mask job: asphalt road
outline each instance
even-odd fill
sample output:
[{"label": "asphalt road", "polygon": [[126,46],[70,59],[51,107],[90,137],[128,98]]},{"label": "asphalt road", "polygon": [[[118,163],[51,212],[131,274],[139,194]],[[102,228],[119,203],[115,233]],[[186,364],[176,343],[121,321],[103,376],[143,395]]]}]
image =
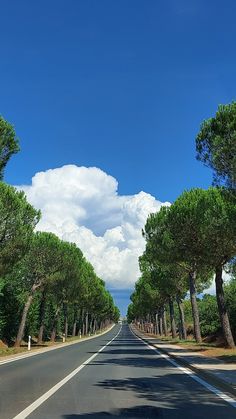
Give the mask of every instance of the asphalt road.
[{"label": "asphalt road", "polygon": [[[224,400],[206,388],[152,350],[134,336],[127,325],[117,325],[107,334],[94,339],[69,346],[60,349],[10,363],[0,366],[0,419],[22,418],[38,419],[115,418],[119,417],[130,418],[182,418],[220,419],[224,418],[231,419],[236,418],[236,409]],[[74,371],[74,376],[58,388],[54,388],[54,393],[45,400],[41,396]],[[37,400],[38,407],[33,406],[30,412],[19,414]],[[83,365],[89,357],[94,357],[88,364]],[[107,344],[118,333],[117,337]],[[80,369],[76,374],[76,369]]]}]

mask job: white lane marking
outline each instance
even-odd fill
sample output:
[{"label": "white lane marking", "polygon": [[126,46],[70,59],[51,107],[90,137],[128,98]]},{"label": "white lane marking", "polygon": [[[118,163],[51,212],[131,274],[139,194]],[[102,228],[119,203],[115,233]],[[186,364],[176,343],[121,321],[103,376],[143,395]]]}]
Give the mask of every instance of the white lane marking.
[{"label": "white lane marking", "polygon": [[34,356],[43,354],[48,352],[51,351],[60,349],[65,348],[72,345],[81,343],[92,339],[97,338],[107,333],[112,330],[112,328],[116,325],[112,325],[112,327],[105,331],[96,335],[80,339],[72,342],[68,342],[64,344],[60,344],[57,346],[55,346],[47,348],[43,348],[42,350],[38,350],[34,352],[30,353],[22,353],[24,354],[18,356],[14,356],[14,358],[9,358],[4,360],[0,360],[0,366],[9,363],[16,361]]},{"label": "white lane marking", "polygon": [[70,380],[87,365],[101,352],[113,341],[116,339],[120,332],[122,328],[122,326],[121,326],[117,334],[105,345],[89,358],[82,364],[74,370],[68,375],[40,397],[36,400],[30,405],[18,414],[13,418],[11,419],[24,419],[26,418],[35,410],[48,399]]},{"label": "white lane marking", "polygon": [[144,344],[150,349],[154,351],[160,356],[165,359],[173,365],[199,383],[210,391],[212,392],[235,408],[236,408],[236,399],[233,398],[224,393],[215,387],[211,385],[204,380],[197,376],[197,374],[188,368],[187,367],[183,367],[180,365],[168,355],[161,352],[155,347],[149,344],[142,339],[133,332],[131,328],[130,329],[130,330],[134,336]]}]

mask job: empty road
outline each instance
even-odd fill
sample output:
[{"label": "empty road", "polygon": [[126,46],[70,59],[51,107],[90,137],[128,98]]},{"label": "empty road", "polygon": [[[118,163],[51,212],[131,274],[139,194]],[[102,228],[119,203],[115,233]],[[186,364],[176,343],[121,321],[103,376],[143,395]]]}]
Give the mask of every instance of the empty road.
[{"label": "empty road", "polygon": [[224,418],[231,419],[236,418],[236,402],[235,407],[194,380],[188,375],[151,349],[131,332],[128,325],[116,325],[110,332],[97,338],[20,360],[0,365],[0,419],[26,418],[38,419],[115,418],[119,417],[130,418],[185,418],[220,419]]}]

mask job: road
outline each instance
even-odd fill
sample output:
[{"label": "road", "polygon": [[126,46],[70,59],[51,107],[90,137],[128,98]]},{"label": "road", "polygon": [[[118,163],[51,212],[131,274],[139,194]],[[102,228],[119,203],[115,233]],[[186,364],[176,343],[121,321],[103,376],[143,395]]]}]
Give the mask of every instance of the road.
[{"label": "road", "polygon": [[[199,383],[151,349],[131,332],[128,325],[116,325],[110,332],[97,338],[31,357],[0,365],[0,419],[24,418],[37,419],[115,418],[119,417],[130,418],[182,418],[220,419],[224,418],[231,419],[236,418],[236,403],[234,407]],[[88,363],[84,364],[89,358],[93,358]],[[28,411],[24,410],[29,407]]]}]

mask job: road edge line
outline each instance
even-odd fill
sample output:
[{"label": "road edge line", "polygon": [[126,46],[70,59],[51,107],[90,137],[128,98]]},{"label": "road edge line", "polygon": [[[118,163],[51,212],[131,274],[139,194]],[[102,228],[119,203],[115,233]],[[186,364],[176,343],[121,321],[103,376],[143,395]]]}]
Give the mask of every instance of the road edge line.
[{"label": "road edge line", "polygon": [[[215,376],[214,374],[210,372],[197,367],[178,356],[168,352],[168,350],[164,349],[156,344],[151,344],[157,349],[175,360],[181,365],[190,369],[204,379],[209,381],[210,384],[214,386],[218,386],[219,388],[235,398],[236,396],[236,389],[231,384],[220,378]],[[150,343],[149,338],[144,336],[145,337],[141,338],[144,342]],[[140,336],[134,332],[136,336]],[[137,328],[135,328],[131,330],[135,330]]]},{"label": "road edge line", "polygon": [[65,377],[61,380],[45,393],[37,399],[26,408],[11,419],[25,419],[40,406],[54,394],[70,380],[77,374],[87,365],[113,341],[115,340],[120,333],[122,326],[121,327],[116,335],[105,345],[101,348],[94,354],[85,361],[78,367]]},{"label": "road edge line", "polygon": [[0,360],[0,367],[5,364],[34,356],[43,354],[48,352],[51,351],[64,348],[72,345],[85,342],[92,339],[97,338],[111,331],[115,325],[114,323],[109,329],[100,333],[99,334],[84,338],[79,339],[71,342],[67,342],[56,345],[51,347],[47,347],[45,348],[32,350],[32,352],[25,352],[21,355],[16,354],[13,358],[1,360],[1,357]]},{"label": "road edge line", "polygon": [[216,395],[234,408],[236,408],[236,399],[235,399],[218,389],[214,386],[208,383],[202,378],[197,375],[197,372],[190,368],[189,365],[184,367],[179,364],[173,356],[166,352],[163,352],[155,347],[155,346],[151,344],[144,339],[139,336],[134,332],[130,326],[129,327],[130,329],[133,334],[137,339],[141,340],[144,344],[148,346],[148,348],[154,351],[163,358],[165,359],[180,370],[184,372],[186,374],[191,378]]}]

